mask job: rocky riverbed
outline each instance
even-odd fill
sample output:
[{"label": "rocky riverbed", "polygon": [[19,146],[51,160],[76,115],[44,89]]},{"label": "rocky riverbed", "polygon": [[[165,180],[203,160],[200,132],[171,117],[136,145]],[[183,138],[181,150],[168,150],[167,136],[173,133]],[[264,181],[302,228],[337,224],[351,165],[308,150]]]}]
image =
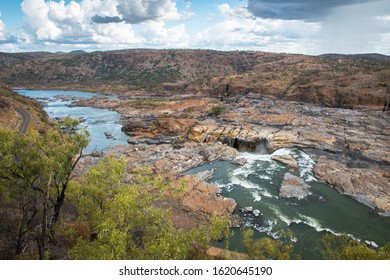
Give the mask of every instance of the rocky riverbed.
[{"label": "rocky riverbed", "polygon": [[[326,107],[303,103],[265,98],[255,99],[239,98],[220,100],[204,97],[200,98],[192,97],[186,98],[173,97],[159,100],[139,99],[135,100],[127,99],[110,100],[97,98],[79,101],[76,105],[81,105],[112,109],[120,112],[123,118],[124,131],[129,135],[131,146],[117,147],[108,150],[122,155],[129,160],[129,165],[150,164],[154,166],[155,170],[171,176],[175,176],[199,165],[217,160],[234,160],[238,155],[237,151],[270,152],[280,148],[298,147],[304,149],[315,161],[314,175],[321,181],[329,184],[341,192],[373,208],[379,213],[386,215],[390,213],[390,113],[361,108],[348,109]],[[216,104],[225,107],[221,115],[213,115],[212,109]],[[294,169],[294,158],[278,158]]]}]

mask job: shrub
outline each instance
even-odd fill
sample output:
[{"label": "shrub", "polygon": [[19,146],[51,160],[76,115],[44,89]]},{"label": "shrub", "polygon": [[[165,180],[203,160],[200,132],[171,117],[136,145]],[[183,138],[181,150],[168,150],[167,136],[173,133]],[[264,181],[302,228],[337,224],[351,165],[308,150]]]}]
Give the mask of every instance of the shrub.
[{"label": "shrub", "polygon": [[212,107],[211,111],[212,115],[217,116],[221,115],[227,108],[225,105],[216,105]]}]

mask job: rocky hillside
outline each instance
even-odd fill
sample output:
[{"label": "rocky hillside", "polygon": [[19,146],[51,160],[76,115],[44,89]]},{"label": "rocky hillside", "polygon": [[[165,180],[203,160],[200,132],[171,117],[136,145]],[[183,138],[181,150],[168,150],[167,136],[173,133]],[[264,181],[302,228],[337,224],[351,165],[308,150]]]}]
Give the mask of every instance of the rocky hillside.
[{"label": "rocky hillside", "polygon": [[37,101],[30,98],[24,97],[12,92],[12,90],[6,86],[0,83],[0,128],[19,129],[23,121],[23,116],[21,116],[20,110],[27,111],[31,119],[28,127],[44,131],[47,127],[49,122],[47,115],[43,110],[41,106]]},{"label": "rocky hillside", "polygon": [[383,107],[387,97],[386,88],[390,86],[390,57],[372,54],[355,56],[329,55],[315,57],[311,56],[265,53],[261,52],[224,52],[208,50],[124,50],[106,52],[57,54],[45,53],[0,54],[0,81],[14,87],[80,89],[128,94],[135,90],[168,95],[172,93],[203,94],[219,97],[249,95],[249,97],[258,99],[265,95],[275,97],[282,100],[292,100],[319,104],[335,107],[374,106],[378,109]]}]

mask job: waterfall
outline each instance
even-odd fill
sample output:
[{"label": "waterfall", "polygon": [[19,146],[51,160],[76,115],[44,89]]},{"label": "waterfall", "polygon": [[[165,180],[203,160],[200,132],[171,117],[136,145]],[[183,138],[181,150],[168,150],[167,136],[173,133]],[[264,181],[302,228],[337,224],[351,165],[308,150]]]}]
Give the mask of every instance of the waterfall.
[{"label": "waterfall", "polygon": [[267,146],[267,141],[266,139],[262,138],[258,144],[256,145],[255,152],[256,154],[265,155],[269,154],[269,152]]}]

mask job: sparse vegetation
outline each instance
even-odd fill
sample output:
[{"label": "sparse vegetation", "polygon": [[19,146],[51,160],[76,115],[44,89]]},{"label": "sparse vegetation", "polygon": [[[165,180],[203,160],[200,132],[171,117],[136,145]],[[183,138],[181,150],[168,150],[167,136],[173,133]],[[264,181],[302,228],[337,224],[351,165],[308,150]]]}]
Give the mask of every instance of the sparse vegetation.
[{"label": "sparse vegetation", "polygon": [[246,249],[250,259],[263,260],[287,260],[291,258],[290,255],[293,247],[292,243],[284,243],[280,240],[274,240],[268,237],[264,237],[256,240],[253,237],[254,231],[251,229],[247,229],[243,231],[243,243]]},{"label": "sparse vegetation", "polygon": [[161,105],[169,101],[169,99],[165,98],[155,98],[153,99],[141,99],[130,101],[129,104],[130,106],[141,107],[156,107]]},{"label": "sparse vegetation", "polygon": [[[3,67],[0,73],[0,81],[17,86],[24,86],[79,89],[100,90],[110,83],[110,90],[120,92],[129,89],[150,91],[177,92],[177,87],[166,87],[166,83],[188,85],[179,89],[186,93],[205,93],[219,96],[226,93],[225,85],[229,83],[231,90],[227,94],[232,95],[250,91],[285,99],[316,103],[332,107],[336,103],[332,93],[338,90],[340,94],[349,93],[348,98],[342,97],[346,107],[361,105],[382,107],[384,98],[379,89],[385,86],[385,81],[390,71],[390,60],[387,56],[375,55],[346,56],[330,55],[317,57],[298,55],[276,54],[257,52],[224,52],[205,50],[123,50],[125,51],[99,52],[84,54],[48,54],[43,53],[38,55],[4,54],[0,55],[0,63]],[[360,85],[352,81],[366,81]],[[335,79],[343,82],[335,84]],[[345,91],[339,91],[343,87]]]},{"label": "sparse vegetation", "polygon": [[364,243],[354,240],[349,237],[344,235],[338,236],[328,234],[323,237],[322,241],[324,248],[322,252],[324,259],[335,260],[386,260],[390,259],[390,243],[388,243],[384,246],[378,249],[375,249]]},{"label": "sparse vegetation", "polygon": [[223,112],[227,110],[227,106],[225,105],[214,105],[211,109],[211,111],[212,115],[217,116],[221,115]]}]

